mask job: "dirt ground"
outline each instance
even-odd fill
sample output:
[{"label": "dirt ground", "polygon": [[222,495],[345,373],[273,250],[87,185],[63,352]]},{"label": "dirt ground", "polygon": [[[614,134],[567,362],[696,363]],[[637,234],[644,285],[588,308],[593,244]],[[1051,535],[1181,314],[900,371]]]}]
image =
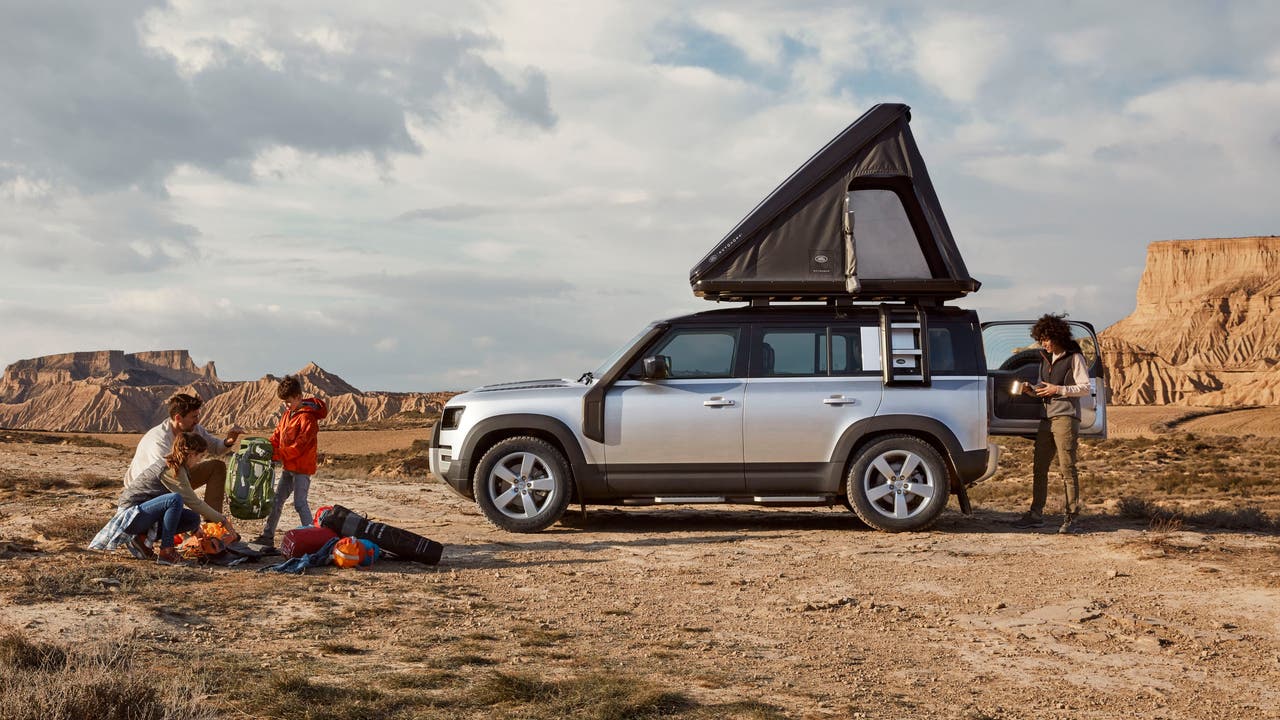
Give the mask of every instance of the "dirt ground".
[{"label": "dirt ground", "polygon": [[[477,692],[477,679],[625,677],[683,698],[665,710],[635,711],[645,717],[947,718],[1280,718],[1280,539],[1273,530],[1231,530],[1123,518],[1101,480],[1086,487],[1091,517],[1084,535],[1057,535],[1055,527],[1020,532],[1009,525],[1026,502],[1026,468],[1011,467],[1003,490],[985,490],[968,518],[951,506],[931,532],[890,535],[869,530],[845,509],[590,508],[537,535],[513,535],[490,527],[472,504],[428,478],[328,477],[317,474],[311,505],[336,502],[442,542],[447,546],[439,567],[385,561],[364,572],[326,568],[304,576],[267,575],[243,568],[137,570],[145,563],[81,550],[83,538],[109,517],[128,452],[108,446],[0,441],[0,533],[0,624],[41,640],[71,644],[106,636],[131,636],[155,662],[220,653],[257,672],[289,670],[317,686],[335,682],[355,664],[381,692],[347,707],[377,707],[394,717],[629,717],[576,710],[543,710],[500,695],[472,705],[457,699]],[[282,715],[214,683],[208,701],[242,718]],[[1272,467],[1272,484],[1243,496],[1190,496],[1183,501],[1238,505],[1260,499],[1274,507],[1280,486]]]}]

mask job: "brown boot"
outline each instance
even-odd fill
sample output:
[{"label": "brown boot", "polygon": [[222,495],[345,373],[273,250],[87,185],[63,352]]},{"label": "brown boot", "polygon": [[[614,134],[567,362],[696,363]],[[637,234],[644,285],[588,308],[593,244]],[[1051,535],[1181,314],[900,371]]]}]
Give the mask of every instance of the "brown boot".
[{"label": "brown boot", "polygon": [[187,566],[192,564],[183,558],[181,554],[176,547],[171,547],[167,548],[161,547],[156,554],[156,562],[161,565]]},{"label": "brown boot", "polygon": [[126,544],[127,548],[135,558],[147,560],[155,558],[155,553],[151,547],[147,544],[147,535],[144,533],[136,535],[130,537]]}]

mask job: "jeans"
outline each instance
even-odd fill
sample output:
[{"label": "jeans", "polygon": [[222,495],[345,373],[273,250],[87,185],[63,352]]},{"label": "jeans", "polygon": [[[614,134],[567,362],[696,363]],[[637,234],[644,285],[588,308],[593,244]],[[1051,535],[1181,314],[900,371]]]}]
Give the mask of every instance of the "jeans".
[{"label": "jeans", "polygon": [[313,521],[308,501],[308,496],[311,479],[309,475],[301,474],[286,470],[282,470],[280,477],[275,488],[275,496],[272,509],[263,530],[262,535],[269,538],[274,536],[280,517],[285,500],[293,493],[294,499],[293,505],[300,518],[300,525],[310,526]]},{"label": "jeans", "polygon": [[1040,420],[1034,448],[1033,471],[1033,499],[1030,512],[1037,515],[1042,513],[1046,503],[1048,491],[1048,472],[1053,460],[1057,460],[1064,487],[1065,498],[1064,513],[1068,518],[1075,518],[1080,512],[1079,485],[1077,466],[1078,435],[1080,420],[1071,416],[1057,416]]},{"label": "jeans", "polygon": [[198,527],[201,521],[200,515],[193,511],[184,508],[182,496],[176,492],[159,496],[143,503],[138,506],[139,513],[125,529],[128,534],[139,534],[148,531],[153,525],[160,524],[159,538],[160,548],[174,548],[174,536],[179,533],[192,531]]}]

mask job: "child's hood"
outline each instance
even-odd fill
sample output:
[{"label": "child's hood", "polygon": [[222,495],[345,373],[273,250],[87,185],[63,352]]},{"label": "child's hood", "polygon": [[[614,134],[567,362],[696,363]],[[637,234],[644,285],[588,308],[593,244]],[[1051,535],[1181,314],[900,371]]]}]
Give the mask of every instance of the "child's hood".
[{"label": "child's hood", "polygon": [[323,399],[312,397],[303,400],[294,411],[296,413],[307,413],[315,416],[317,420],[327,417],[327,405]]}]

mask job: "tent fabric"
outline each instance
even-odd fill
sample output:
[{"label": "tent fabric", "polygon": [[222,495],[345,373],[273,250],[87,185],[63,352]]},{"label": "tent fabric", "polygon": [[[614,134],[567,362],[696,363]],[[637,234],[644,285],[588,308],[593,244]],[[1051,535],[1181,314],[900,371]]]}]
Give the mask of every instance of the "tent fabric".
[{"label": "tent fabric", "polygon": [[961,297],[981,285],[971,278],[956,247],[909,126],[910,108],[901,104],[878,104],[866,112],[784,181],[719,242],[689,273],[694,295],[714,300],[760,297],[850,297],[868,300],[925,297],[947,299]]}]

